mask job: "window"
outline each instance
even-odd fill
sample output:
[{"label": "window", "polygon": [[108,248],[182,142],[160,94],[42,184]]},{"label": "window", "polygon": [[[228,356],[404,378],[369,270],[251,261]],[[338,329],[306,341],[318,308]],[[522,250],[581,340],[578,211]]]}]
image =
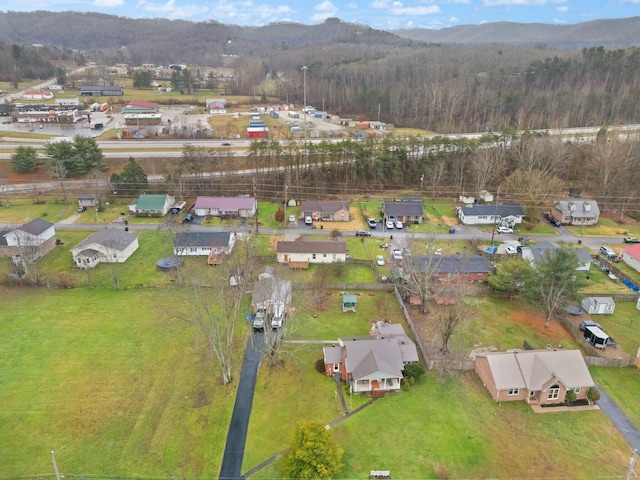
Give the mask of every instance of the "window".
[{"label": "window", "polygon": [[581,387],[576,387],[574,388],[573,389],[573,390],[575,394],[579,394],[581,390]]},{"label": "window", "polygon": [[325,252],[323,255],[323,258],[326,258],[327,256],[327,255]]},{"label": "window", "polygon": [[549,389],[548,396],[548,400],[554,400],[559,398],[559,393],[560,389],[558,385],[554,385]]},{"label": "window", "polygon": [[314,259],[315,261],[316,257],[316,254],[314,254],[316,253],[312,254],[312,259]]},{"label": "window", "polygon": [[511,396],[515,396],[519,394],[519,389],[517,388],[512,388],[508,390],[508,395]]},{"label": "window", "polygon": [[333,370],[334,372],[338,372],[340,369],[340,368],[338,363],[334,363],[333,366]]}]

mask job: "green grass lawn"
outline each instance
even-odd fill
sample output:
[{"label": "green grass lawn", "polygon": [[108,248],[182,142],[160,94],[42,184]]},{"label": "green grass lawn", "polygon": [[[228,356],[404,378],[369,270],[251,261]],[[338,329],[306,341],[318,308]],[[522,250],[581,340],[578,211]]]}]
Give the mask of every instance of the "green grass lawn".
[{"label": "green grass lawn", "polygon": [[38,204],[34,204],[33,200],[21,197],[6,197],[0,206],[0,223],[18,224],[22,224],[38,218],[55,223],[75,215],[78,206],[75,198],[69,198],[67,204],[48,201],[46,203]]},{"label": "green grass lawn", "polygon": [[636,367],[616,368],[592,367],[590,371],[595,382],[597,382],[636,425],[640,425],[640,404],[637,400],[640,394],[640,372]]},{"label": "green grass lawn", "polygon": [[[185,323],[176,319],[175,292],[150,289],[124,291],[102,290],[4,289],[0,298],[0,385],[0,443],[0,475],[4,478],[49,477],[51,470],[50,450],[55,450],[57,463],[62,472],[77,472],[106,477],[215,477],[218,473],[235,394],[234,385],[223,387],[219,382],[220,375],[211,359],[203,353],[202,342]],[[240,347],[234,370],[238,376],[242,352]]]},{"label": "green grass lawn", "polygon": [[630,236],[640,236],[640,225],[620,224],[608,218],[599,217],[598,225],[592,226],[566,226],[567,230],[576,235],[583,236],[600,236],[613,237],[617,236],[621,237]]}]

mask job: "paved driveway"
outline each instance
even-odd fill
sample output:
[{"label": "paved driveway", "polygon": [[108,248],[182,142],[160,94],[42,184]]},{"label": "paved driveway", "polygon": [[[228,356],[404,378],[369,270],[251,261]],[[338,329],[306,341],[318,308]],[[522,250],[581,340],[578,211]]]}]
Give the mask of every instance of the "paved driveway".
[{"label": "paved driveway", "polygon": [[640,451],[640,432],[637,427],[622,411],[612,399],[606,394],[602,388],[596,385],[600,393],[601,397],[597,403],[599,407],[607,416],[628,442],[633,449]]}]

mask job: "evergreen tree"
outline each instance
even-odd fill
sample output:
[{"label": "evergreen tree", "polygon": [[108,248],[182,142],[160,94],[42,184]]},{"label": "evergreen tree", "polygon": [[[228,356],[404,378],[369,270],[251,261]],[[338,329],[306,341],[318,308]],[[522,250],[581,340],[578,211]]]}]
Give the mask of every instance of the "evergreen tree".
[{"label": "evergreen tree", "polygon": [[110,180],[114,189],[126,194],[135,193],[146,190],[148,187],[148,181],[147,176],[144,171],[131,156],[127,164],[124,168],[121,174],[113,173]]},{"label": "evergreen tree", "polygon": [[38,162],[36,150],[32,147],[28,146],[18,146],[15,151],[15,152],[10,158],[10,166],[12,171],[18,173],[29,173],[34,171],[37,167]]}]

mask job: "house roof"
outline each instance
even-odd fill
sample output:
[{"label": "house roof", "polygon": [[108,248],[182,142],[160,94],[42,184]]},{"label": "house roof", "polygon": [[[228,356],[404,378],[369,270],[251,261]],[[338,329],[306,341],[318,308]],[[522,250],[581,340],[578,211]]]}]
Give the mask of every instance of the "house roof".
[{"label": "house roof", "polygon": [[197,209],[216,209],[226,211],[237,211],[243,209],[251,209],[255,208],[255,198],[246,196],[238,197],[210,197],[204,196],[202,197],[197,197],[194,208]]},{"label": "house roof", "polygon": [[461,208],[464,216],[492,216],[496,215],[503,218],[511,216],[515,216],[524,217],[524,211],[520,205],[469,205]]},{"label": "house roof", "polygon": [[135,203],[136,207],[136,210],[144,211],[147,210],[163,210],[169,196],[168,194],[141,194]]},{"label": "house roof", "polygon": [[585,297],[582,301],[582,306],[596,306],[600,304],[606,304],[611,306],[615,306],[615,300],[611,297],[598,297],[593,296],[589,297]]},{"label": "house roof", "polygon": [[0,231],[0,246],[7,246],[7,241],[5,237],[6,235],[7,234],[11,232],[7,230],[2,230],[4,231]]},{"label": "house roof", "polygon": [[[541,242],[530,247],[530,251],[533,258],[536,262],[542,260],[544,256],[546,251],[560,248],[560,245],[554,242],[547,240]],[[587,249],[581,247],[573,248],[577,256],[580,263],[586,263],[592,261],[591,255]]]},{"label": "house roof", "polygon": [[49,228],[55,224],[38,218],[18,227],[16,229],[32,235],[39,235],[45,231]]},{"label": "house roof", "polygon": [[412,198],[408,198],[400,201],[387,201],[383,202],[382,209],[385,215],[415,217],[424,216],[421,199]]},{"label": "house roof", "polygon": [[524,351],[516,350],[508,352],[486,353],[478,356],[486,358],[490,368],[493,379],[498,390],[503,390],[511,388],[525,388],[530,391],[542,391],[556,381],[560,381],[567,388],[594,386],[593,380],[579,350],[534,350]]},{"label": "house roof", "polygon": [[435,255],[433,256],[414,256],[413,260],[418,271],[425,273],[430,270],[433,273],[488,273],[492,270],[489,262],[485,257],[477,255]]},{"label": "house roof", "polygon": [[342,209],[349,210],[350,203],[347,201],[301,201],[301,210],[304,212],[312,211],[310,212],[334,213]]},{"label": "house roof", "polygon": [[594,217],[600,214],[597,202],[594,200],[561,200],[554,203],[554,207],[564,215],[570,215],[574,217]]},{"label": "house roof", "polygon": [[276,253],[311,253],[346,254],[346,240],[341,237],[337,237],[326,240],[309,239],[308,237],[301,236],[292,241],[281,241],[277,242],[276,249]]},{"label": "house roof", "polygon": [[176,247],[186,248],[187,247],[228,247],[231,239],[231,232],[183,232],[176,235]]},{"label": "house roof", "polygon": [[134,108],[134,109],[138,108],[151,109],[158,109],[158,104],[154,102],[132,100],[123,106],[122,109]]},{"label": "house roof", "polygon": [[72,252],[79,252],[92,245],[100,245],[113,250],[123,251],[137,239],[137,236],[129,232],[116,228],[104,228],[106,229],[99,230],[91,234],[71,249]]},{"label": "house roof", "polygon": [[345,367],[347,372],[351,374],[355,380],[361,379],[380,372],[395,377],[401,377],[404,366],[397,339],[390,338],[386,339],[377,339],[339,340],[345,349]]},{"label": "house roof", "polygon": [[640,244],[635,244],[635,245],[627,247],[623,247],[622,249],[625,254],[630,256],[636,259],[640,260]]},{"label": "house roof", "polygon": [[254,306],[266,303],[274,304],[279,303],[286,305],[291,304],[292,290],[292,285],[291,281],[272,277],[262,279],[255,282],[253,288],[251,305]]},{"label": "house roof", "polygon": [[329,347],[323,347],[324,356],[324,360],[325,364],[334,364],[341,363],[342,359],[342,347],[338,346],[333,346]]},{"label": "house roof", "polygon": [[357,296],[355,295],[350,294],[346,294],[342,296],[342,303],[351,303],[356,304],[357,302]]}]

